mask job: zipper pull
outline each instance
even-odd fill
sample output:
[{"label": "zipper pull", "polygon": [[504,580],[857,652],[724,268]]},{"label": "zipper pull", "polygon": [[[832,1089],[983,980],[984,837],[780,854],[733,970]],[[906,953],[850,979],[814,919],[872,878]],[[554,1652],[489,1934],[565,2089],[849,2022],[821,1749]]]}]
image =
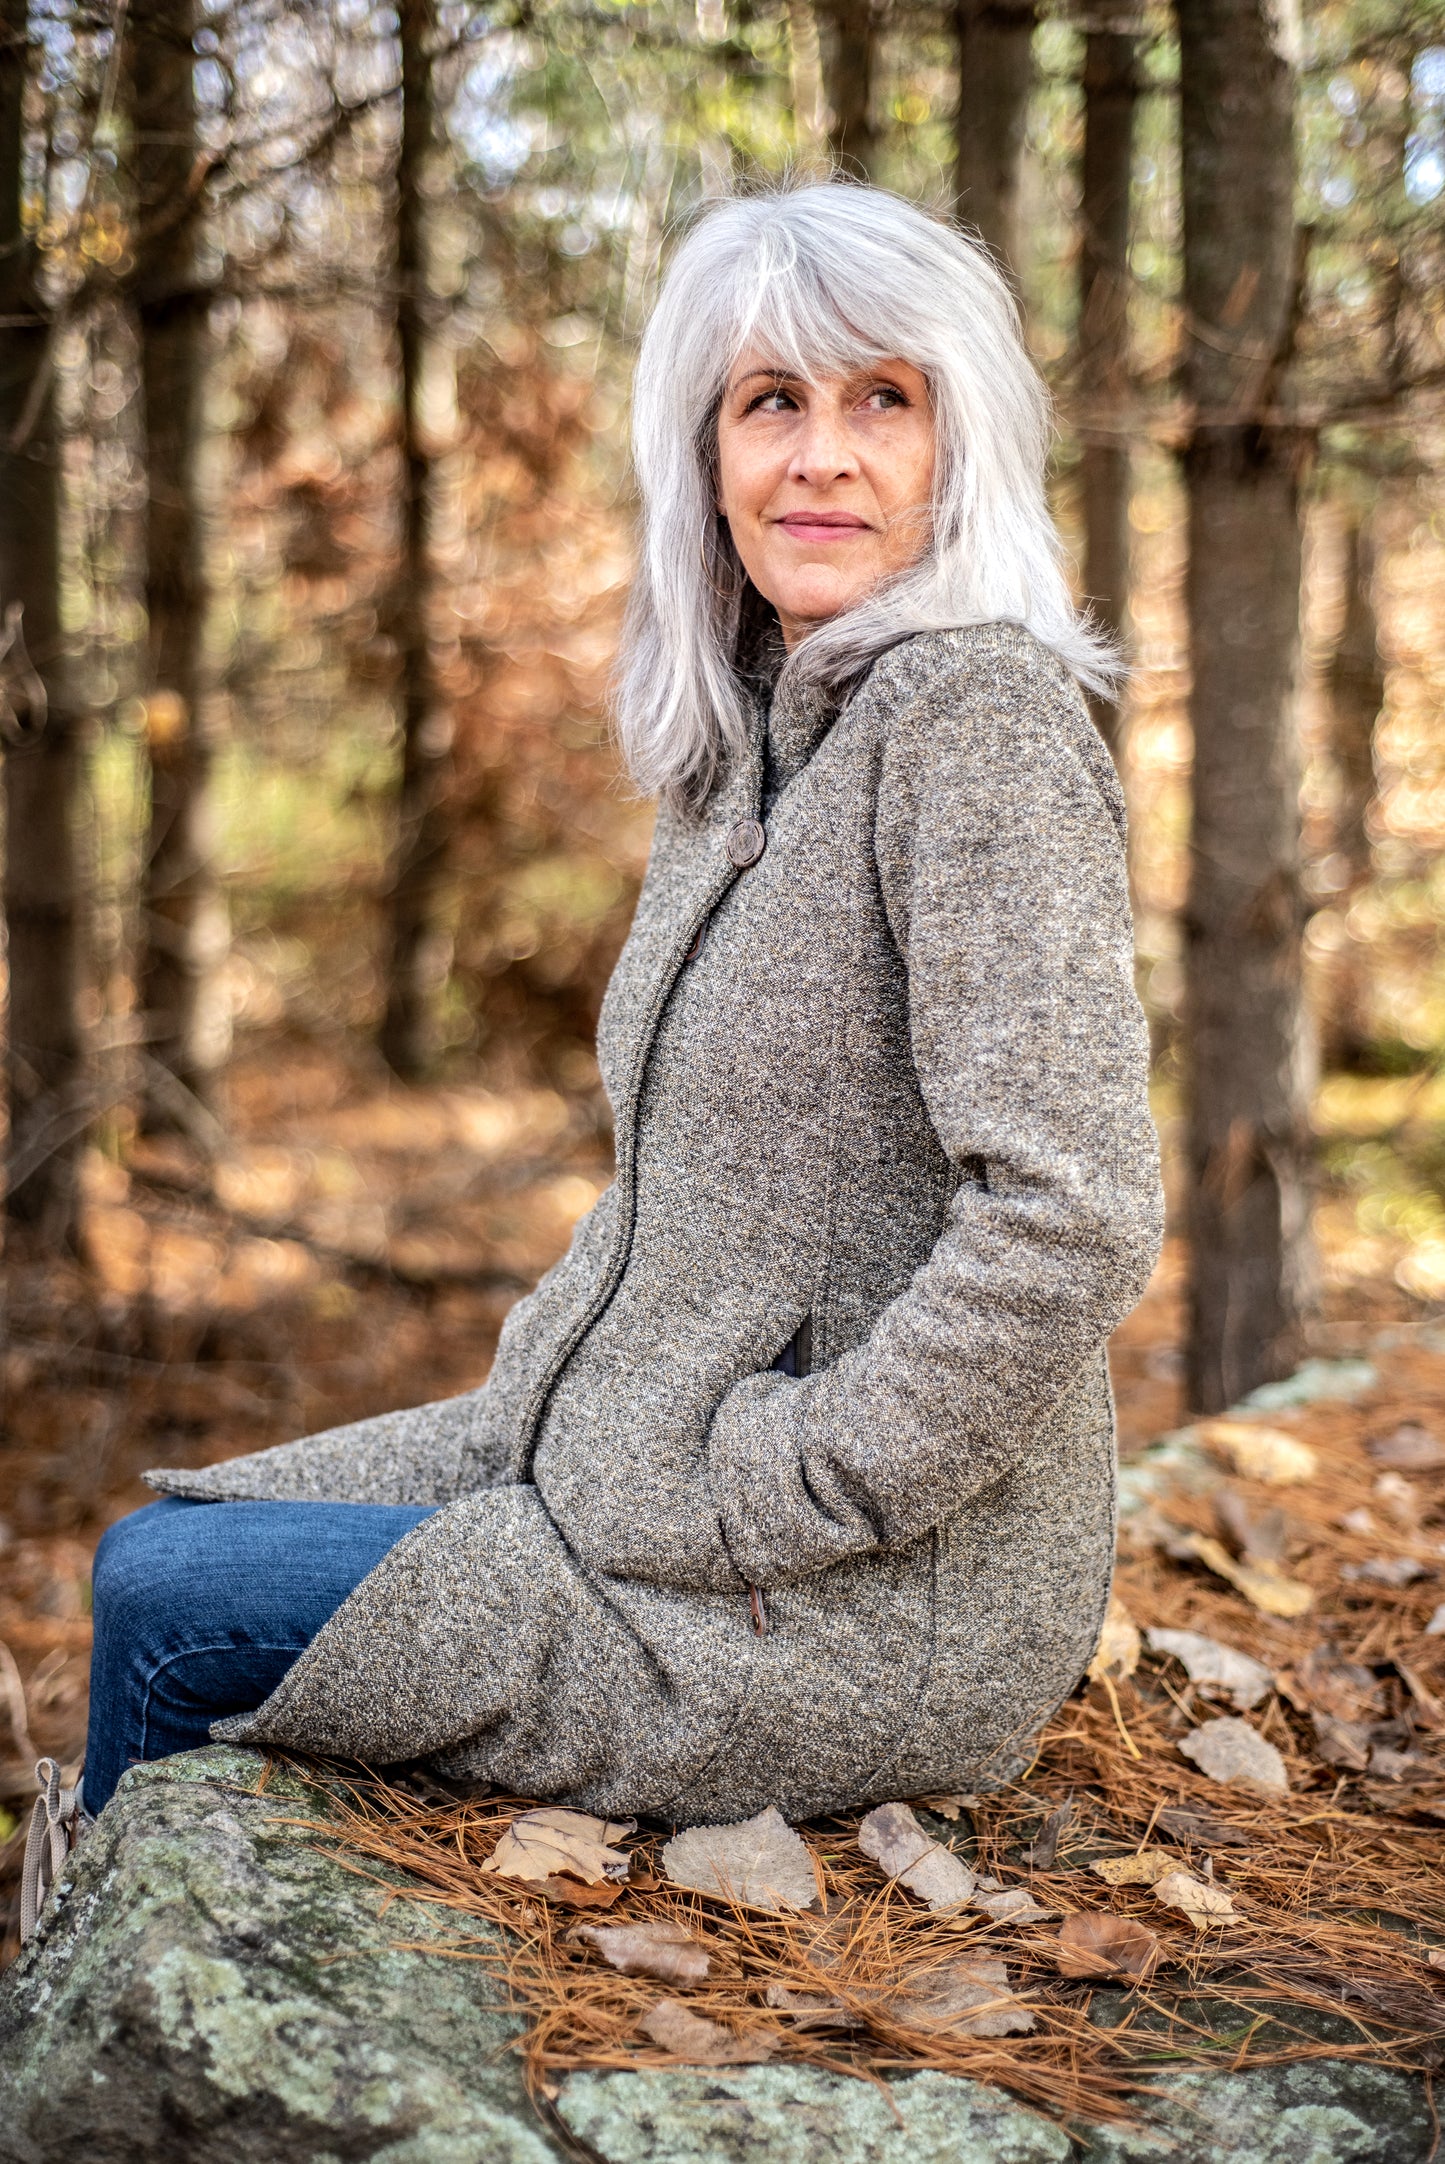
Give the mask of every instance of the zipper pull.
[{"label": "zipper pull", "polygon": [[761,1591],[755,1584],[749,1588],[749,1607],[752,1631],[759,1636],[766,1635],[770,1627]]}]

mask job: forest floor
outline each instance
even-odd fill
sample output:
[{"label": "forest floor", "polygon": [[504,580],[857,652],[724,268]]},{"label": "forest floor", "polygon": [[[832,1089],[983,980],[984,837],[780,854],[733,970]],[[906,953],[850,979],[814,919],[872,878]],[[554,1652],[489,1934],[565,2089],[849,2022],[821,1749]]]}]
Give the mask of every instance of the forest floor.
[{"label": "forest floor", "polygon": [[[209,1166],[186,1145],[137,1140],[87,1163],[84,1255],[73,1265],[6,1260],[5,1448],[0,1452],[0,1902],[3,1959],[15,1953],[15,1888],[32,1764],[39,1751],[74,1767],[83,1750],[94,1542],[110,1521],[147,1501],[146,1465],[207,1463],[399,1405],[463,1390],[485,1377],[505,1310],[563,1248],[610,1172],[609,1139],[595,1092],[463,1084],[402,1092],[334,1044],[259,1038],[236,1059],[229,1079],[227,1154]],[[1371,1456],[1371,1440],[1411,1421],[1445,1443],[1445,1329],[1384,1264],[1372,1275],[1342,1254],[1359,1246],[1354,1214],[1335,1194],[1320,1210],[1327,1288],[1311,1351],[1329,1359],[1368,1356],[1374,1383],[1355,1402],[1303,1405],[1279,1419],[1321,1455],[1324,1475],[1275,1496],[1268,1484],[1241,1477],[1216,1495],[1143,1515],[1121,1558],[1120,1592],[1140,1624],[1192,1628],[1254,1655],[1276,1676],[1314,1676],[1255,1717],[1290,1766],[1289,1807],[1254,1805],[1255,1875],[1267,1898],[1294,1901],[1285,1855],[1302,1794],[1322,1819],[1366,1830],[1345,1844],[1355,1853],[1412,1854],[1421,1834],[1439,1837],[1445,1770],[1445,1637],[1429,1630],[1445,1575],[1445,1447],[1440,1467],[1394,1472]],[[1044,1803],[1093,1789],[1114,1838],[1149,1838],[1144,1820],[1182,1796],[1194,1808],[1210,1784],[1179,1764],[1177,1743],[1204,1705],[1149,1667],[1089,1687],[1052,1728],[1036,1773]],[[1123,1457],[1130,1460],[1183,1419],[1181,1251],[1173,1241],[1143,1302],[1111,1347]],[[1181,1543],[1193,1535],[1248,1570],[1252,1540],[1274,1540],[1275,1563],[1312,1589],[1312,1613],[1271,1617]],[[549,2065],[590,2059],[592,2047],[556,2013],[572,1990],[575,1951],[537,1971]],[[1051,2052],[1078,2066],[1077,2024],[1067,2006],[1027,2046],[1035,2073],[993,2073],[1049,2101]],[[1431,1979],[1416,1947],[1393,2031],[1418,2031]],[[979,1832],[996,1871],[1017,1831],[1018,1799]],[[582,1992],[615,2049],[632,2011],[590,1986]],[[1331,1959],[1373,1963],[1389,1996],[1388,1947],[1336,1948]],[[1355,1725],[1335,1734],[1326,1701],[1355,1692]],[[1340,1900],[1389,1907],[1387,1884],[1346,1887]],[[1009,1951],[1026,1978],[1049,1965],[1042,1943]],[[1354,1685],[1320,1684],[1319,1659],[1354,1666]]]}]

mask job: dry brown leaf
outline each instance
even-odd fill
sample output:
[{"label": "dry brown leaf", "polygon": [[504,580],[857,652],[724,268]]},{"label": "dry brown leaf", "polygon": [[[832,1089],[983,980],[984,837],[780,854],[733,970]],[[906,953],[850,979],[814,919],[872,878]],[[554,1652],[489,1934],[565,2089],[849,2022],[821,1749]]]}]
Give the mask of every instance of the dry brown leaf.
[{"label": "dry brown leaf", "polygon": [[1159,1830],[1180,1841],[1203,1847],[1228,1846],[1249,1846],[1252,1838],[1247,1831],[1218,1820],[1212,1813],[1202,1808],[1167,1807],[1159,1812],[1157,1822]]},{"label": "dry brown leaf", "polygon": [[1181,1740],[1178,1749],[1211,1779],[1222,1784],[1243,1784],[1264,1792],[1279,1793],[1288,1790],[1288,1777],[1284,1761],[1277,1749],[1246,1721],[1229,1715],[1206,1723]]},{"label": "dry brown leaf", "polygon": [[892,1802],[875,1808],[861,1821],[856,1840],[861,1851],[934,1911],[966,1903],[975,1894],[976,1876],[965,1863],[924,1831],[909,1806]]},{"label": "dry brown leaf", "polygon": [[569,1935],[573,1940],[592,1945],[609,1965],[625,1975],[646,1975],[672,1984],[693,1984],[707,1981],[711,1961],[705,1948],[684,1926],[666,1921],[629,1924],[579,1926]]},{"label": "dry brown leaf", "polygon": [[529,1892],[539,1894],[550,1903],[577,1909],[604,1910],[613,1906],[627,1888],[623,1883],[588,1884],[576,1879],[559,1876],[550,1876],[544,1879],[527,1882]]},{"label": "dry brown leaf", "polygon": [[1248,1562],[1279,1565],[1284,1557],[1288,1533],[1286,1518],[1282,1510],[1274,1508],[1257,1515],[1250,1509],[1244,1497],[1232,1487],[1224,1485],[1212,1497],[1214,1514],[1221,1534]]},{"label": "dry brown leaf", "polygon": [[1412,1533],[1418,1529],[1424,1508],[1425,1498],[1421,1491],[1397,1472],[1389,1471],[1378,1476],[1373,1486],[1373,1493],[1388,1515],[1403,1532]]},{"label": "dry brown leaf", "polygon": [[1098,1647],[1087,1671],[1090,1680],[1100,1681],[1111,1674],[1121,1679],[1133,1674],[1140,1658],[1141,1646],[1139,1630],[1123,1601],[1116,1595],[1111,1595]]},{"label": "dry brown leaf", "polygon": [[1127,1976],[1141,1982],[1152,1977],[1162,1951],[1161,1942],[1147,1927],[1133,1919],[1104,1912],[1072,1914],[1062,1925],[1054,1957],[1060,1973],[1072,1977]]},{"label": "dry brown leaf", "polygon": [[748,1907],[770,1911],[807,1909],[817,1905],[820,1891],[808,1848],[772,1805],[749,1821],[731,1825],[694,1827],[674,1837],[662,1849],[663,1868],[671,1883]]},{"label": "dry brown leaf", "polygon": [[697,2015],[678,2000],[660,2000],[642,2018],[638,2027],[657,2045],[689,2063],[718,2066],[760,2063],[773,2056],[778,2046],[774,2038],[761,2031],[740,2035],[716,2022]]},{"label": "dry brown leaf", "polygon": [[1445,1444],[1417,1422],[1405,1422],[1387,1435],[1371,1439],[1366,1445],[1370,1456],[1379,1465],[1404,1471],[1429,1471],[1445,1468]]},{"label": "dry brown leaf", "polygon": [[1216,1883],[1204,1881],[1183,1870],[1175,1870],[1155,1883],[1152,1890],[1155,1899],[1184,1913],[1197,1931],[1206,1930],[1214,1923],[1237,1918],[1237,1912],[1228,1893]]},{"label": "dry brown leaf", "polygon": [[798,1992],[776,1983],[771,1983],[765,1988],[764,1999],[767,2007],[786,2013],[802,2028],[852,2029],[861,2026],[861,2016],[845,2008],[839,2000],[818,1993]]},{"label": "dry brown leaf", "polygon": [[1036,2016],[1012,1994],[1004,1962],[976,1956],[961,1957],[910,1980],[881,2009],[906,2026],[916,2028],[950,2027],[979,2038],[1028,2033],[1036,2027]]},{"label": "dry brown leaf", "polygon": [[919,1805],[951,1821],[957,1820],[963,1812],[978,1809],[983,1799],[973,1793],[947,1793],[927,1796],[918,1799]]},{"label": "dry brown leaf", "polygon": [[1368,1727],[1365,1723],[1343,1721],[1326,1714],[1312,1711],[1311,1720],[1315,1735],[1315,1753],[1324,1763],[1355,1771],[1364,1771],[1370,1765],[1370,1740]]},{"label": "dry brown leaf", "polygon": [[1111,1886],[1135,1884],[1151,1886],[1177,1868],[1177,1858],[1163,1849],[1148,1847],[1133,1854],[1095,1861],[1090,1867],[1093,1873]]},{"label": "dry brown leaf", "polygon": [[1428,1965],[1437,1970],[1445,1971],[1445,1948],[1430,1948],[1424,1957]]},{"label": "dry brown leaf", "polygon": [[1169,1552],[1178,1559],[1196,1559],[1231,1584],[1262,1612],[1289,1620],[1307,1612],[1315,1599],[1310,1587],[1291,1579],[1271,1566],[1243,1564],[1232,1557],[1219,1541],[1201,1533],[1190,1533],[1170,1543]]},{"label": "dry brown leaf", "polygon": [[1067,1800],[1048,1814],[1031,1846],[1023,1851],[1023,1858],[1034,1870],[1051,1871],[1055,1865],[1060,1837],[1073,1817],[1074,1808],[1072,1800]]},{"label": "dry brown leaf", "polygon": [[1370,1667],[1341,1658],[1331,1645],[1323,1641],[1313,1647],[1291,1681],[1304,1696],[1304,1704],[1296,1694],[1292,1700],[1306,1712],[1317,1709],[1345,1722],[1377,1717],[1383,1711],[1383,1695],[1379,1681]]},{"label": "dry brown leaf", "polygon": [[1288,1432],[1253,1422],[1218,1419],[1201,1422],[1199,1432],[1207,1447],[1241,1477],[1274,1486],[1299,1484],[1313,1480],[1318,1472],[1318,1457],[1313,1448]]},{"label": "dry brown leaf", "polygon": [[1242,1713],[1258,1703],[1273,1687],[1272,1671],[1253,1658],[1221,1642],[1193,1631],[1150,1628],[1145,1633],[1150,1650],[1178,1659],[1193,1683],[1206,1693],[1223,1692]]},{"label": "dry brown leaf", "polygon": [[1428,1566],[1414,1559],[1398,1556],[1371,1558],[1360,1564],[1346,1563],[1341,1568],[1340,1577],[1347,1582],[1362,1582],[1382,1585],[1395,1590],[1403,1589],[1428,1574]]},{"label": "dry brown leaf", "polygon": [[991,1894],[976,1894],[971,1906],[988,1915],[993,1921],[1003,1923],[1016,1923],[1054,1915],[1057,1911],[1041,1906],[1025,1888],[1013,1887]]},{"label": "dry brown leaf", "polygon": [[611,1845],[636,1829],[636,1821],[612,1822],[562,1808],[548,1807],[526,1812],[513,1821],[482,1868],[505,1878],[528,1882],[566,1876],[594,1886],[627,1880],[630,1857]]}]

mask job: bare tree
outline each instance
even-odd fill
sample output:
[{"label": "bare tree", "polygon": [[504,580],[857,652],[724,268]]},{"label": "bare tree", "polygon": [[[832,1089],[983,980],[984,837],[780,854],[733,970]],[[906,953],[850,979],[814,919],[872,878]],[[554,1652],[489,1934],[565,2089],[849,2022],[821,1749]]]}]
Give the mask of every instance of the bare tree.
[{"label": "bare tree", "polygon": [[[8,324],[0,367],[0,595],[13,641],[3,663],[7,730],[5,908],[8,929],[9,1001],[6,1078],[10,1127],[7,1214],[57,1249],[73,1245],[77,1229],[76,1166],[87,1117],[87,1077],[79,1006],[84,893],[75,831],[84,757],[83,731],[67,669],[60,606],[62,477],[57,427],[53,333],[40,279],[39,249],[25,222],[26,103],[30,23],[26,0],[0,0],[0,311]],[[20,658],[26,647],[40,683],[26,677]]]},{"label": "bare tree", "polygon": [[877,23],[873,0],[818,0],[825,96],[829,112],[828,141],[833,155],[847,171],[865,179],[873,178],[879,145],[873,110]]},{"label": "bare tree", "polygon": [[957,217],[976,228],[1002,264],[1017,281],[1020,257],[1019,194],[1032,75],[1032,40],[1038,17],[1037,0],[955,0],[954,20],[958,62],[958,99],[956,115],[956,173]]},{"label": "bare tree", "polygon": [[227,910],[216,872],[211,791],[214,739],[205,678],[208,589],[201,475],[208,352],[208,296],[197,281],[196,230],[205,166],[197,134],[193,40],[198,24],[198,0],[132,0],[126,28],[133,157],[135,268],[131,287],[138,326],[147,485],[145,599],[149,626],[148,731],[151,789],[150,825],[142,878],[139,988],[150,1052],[141,1118],[151,1130],[186,1125],[187,1094],[207,1106],[229,1049],[229,1023],[219,971],[228,947]]},{"label": "bare tree", "polygon": [[[1337,546],[1341,599],[1339,634],[1330,655],[1327,676],[1332,751],[1339,792],[1333,838],[1336,875],[1331,882],[1335,906],[1342,911],[1370,883],[1375,867],[1367,817],[1377,792],[1374,738],[1386,691],[1374,596],[1375,550],[1363,504],[1345,499],[1338,506]],[[1369,964],[1358,939],[1348,934],[1331,971],[1331,997],[1323,1021],[1324,1049],[1329,1066],[1355,1070],[1367,1064],[1372,1039]]]},{"label": "bare tree", "polygon": [[393,867],[388,895],[389,939],[385,1010],[379,1046],[392,1071],[407,1079],[425,1073],[434,1052],[437,1000],[445,973],[446,940],[438,921],[447,861],[446,790],[452,763],[453,723],[434,669],[429,621],[434,477],[423,406],[428,328],[425,190],[436,143],[433,66],[438,18],[435,0],[401,0],[402,122],[397,174],[396,317],[403,441],[402,536],[393,606],[393,627],[400,660],[403,743]]},{"label": "bare tree", "polygon": [[1285,17],[1266,0],[1179,0],[1186,344],[1182,379],[1191,424],[1182,457],[1188,495],[1187,605],[1193,668],[1192,862],[1185,928],[1191,1263],[1190,1396],[1196,1406],[1213,1411],[1288,1370],[1298,1357],[1301,1322],[1311,1294],[1309,1064],[1302,994],[1298,791],[1294,715],[1299,638],[1300,538],[1299,483],[1303,441],[1280,412],[1281,377],[1292,345],[1301,281],[1294,219],[1293,66]]},{"label": "bare tree", "polygon": [[[1122,412],[1128,377],[1128,262],[1131,172],[1137,85],[1137,37],[1126,32],[1091,29],[1086,38],[1083,74],[1084,106],[1079,273],[1078,382],[1085,595],[1098,619],[1117,639],[1124,633],[1128,606],[1130,464]],[[1117,757],[1120,714],[1115,700],[1095,694],[1089,702],[1097,725]]]}]

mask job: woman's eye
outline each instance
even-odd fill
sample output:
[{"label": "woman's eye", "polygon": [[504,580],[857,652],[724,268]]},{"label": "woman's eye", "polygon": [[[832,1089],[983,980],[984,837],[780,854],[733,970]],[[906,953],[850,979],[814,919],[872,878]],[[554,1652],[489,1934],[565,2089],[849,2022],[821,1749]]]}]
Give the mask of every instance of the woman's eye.
[{"label": "woman's eye", "polygon": [[769,392],[761,394],[751,402],[746,410],[750,413],[755,411],[780,412],[791,410],[794,402],[789,394],[781,388],[775,388]]},{"label": "woman's eye", "polygon": [[878,385],[870,392],[868,402],[885,410],[905,407],[908,402],[904,394],[893,385]]}]

